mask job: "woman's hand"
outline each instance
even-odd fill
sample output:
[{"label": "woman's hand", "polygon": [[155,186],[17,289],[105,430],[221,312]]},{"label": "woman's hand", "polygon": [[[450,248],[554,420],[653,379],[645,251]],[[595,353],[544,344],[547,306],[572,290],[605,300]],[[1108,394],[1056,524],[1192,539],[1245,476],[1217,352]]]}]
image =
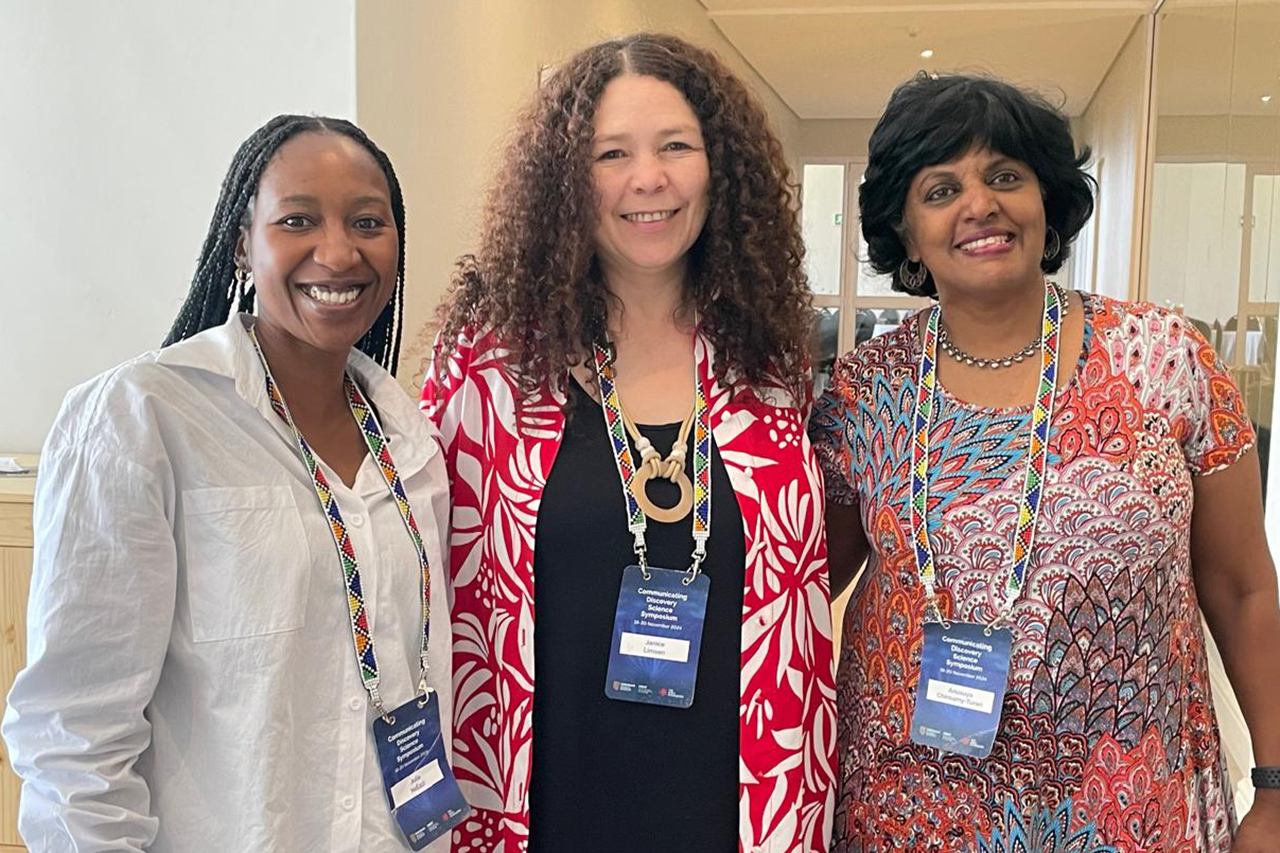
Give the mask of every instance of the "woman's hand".
[{"label": "woman's hand", "polygon": [[1280,789],[1256,790],[1254,803],[1251,809],[1241,822],[1231,848],[1232,853],[1275,853],[1280,850]]}]

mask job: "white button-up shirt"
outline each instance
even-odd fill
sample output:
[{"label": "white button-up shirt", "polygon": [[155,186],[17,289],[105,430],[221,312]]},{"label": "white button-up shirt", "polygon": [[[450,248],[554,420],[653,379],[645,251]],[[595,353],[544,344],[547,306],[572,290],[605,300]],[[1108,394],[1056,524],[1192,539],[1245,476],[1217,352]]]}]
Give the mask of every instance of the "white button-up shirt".
[{"label": "white button-up shirt", "polygon": [[[69,392],[43,452],[35,505],[35,554],[29,606],[28,661],[9,694],[3,729],[13,767],[23,779],[19,828],[32,853],[112,851],[364,853],[409,850],[388,810],[371,730],[373,716],[356,664],[344,584],[331,534],[292,435],[269,405],[262,368],[240,316],[225,325],[127,363]],[[367,457],[351,489],[326,469],[356,551],[388,710],[414,697],[419,671],[421,608],[419,559],[376,464]],[[420,527],[431,568],[430,683],[438,693],[447,744],[452,713],[447,578],[441,544],[450,508],[446,477],[434,430],[387,372],[354,350],[348,368],[377,411]],[[447,835],[427,849],[447,851]]]}]

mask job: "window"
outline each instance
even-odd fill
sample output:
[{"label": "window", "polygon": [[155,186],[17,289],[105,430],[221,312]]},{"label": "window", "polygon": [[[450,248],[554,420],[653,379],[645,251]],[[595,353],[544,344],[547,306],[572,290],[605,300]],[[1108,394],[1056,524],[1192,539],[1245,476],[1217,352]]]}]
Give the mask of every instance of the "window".
[{"label": "window", "polygon": [[867,262],[868,251],[859,226],[857,192],[865,167],[865,160],[813,160],[803,164],[801,195],[802,232],[806,248],[806,270],[810,280],[816,311],[813,346],[817,391],[824,389],[835,358],[874,336],[895,329],[907,315],[930,303],[927,299],[907,296],[893,290],[891,276],[876,274]]}]

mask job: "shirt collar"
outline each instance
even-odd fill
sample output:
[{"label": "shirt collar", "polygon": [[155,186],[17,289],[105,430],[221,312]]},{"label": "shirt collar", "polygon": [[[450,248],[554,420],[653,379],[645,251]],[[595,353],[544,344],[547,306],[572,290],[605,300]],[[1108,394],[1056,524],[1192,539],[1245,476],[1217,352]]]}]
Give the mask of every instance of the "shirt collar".
[{"label": "shirt collar", "polygon": [[[272,423],[292,442],[292,436],[272,408],[266,392],[265,373],[248,332],[255,318],[252,314],[232,314],[225,324],[209,329],[183,341],[160,350],[156,360],[158,364],[194,369],[229,378],[234,382],[236,393]],[[426,420],[394,378],[383,368],[362,352],[353,348],[348,356],[347,368],[375,409],[402,475],[407,476],[421,468],[429,457],[434,444]]]}]

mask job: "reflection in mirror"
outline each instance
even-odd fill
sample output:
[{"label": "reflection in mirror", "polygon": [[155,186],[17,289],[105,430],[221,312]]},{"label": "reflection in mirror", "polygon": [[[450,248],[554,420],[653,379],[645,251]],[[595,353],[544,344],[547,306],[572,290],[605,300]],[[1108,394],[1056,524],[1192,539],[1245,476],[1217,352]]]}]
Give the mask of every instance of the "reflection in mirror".
[{"label": "reflection in mirror", "polygon": [[[1249,417],[1258,431],[1264,490],[1275,491],[1269,481],[1271,428],[1274,419],[1278,304],[1280,296],[1280,83],[1280,4],[1255,0],[1167,0],[1157,17],[1157,55],[1155,60],[1154,161],[1150,188],[1147,293],[1149,300],[1184,313],[1214,347],[1240,385]],[[1268,521],[1273,545],[1280,541],[1280,501],[1272,494]]]},{"label": "reflection in mirror", "polygon": [[[1240,386],[1248,416],[1256,428],[1263,483],[1267,532],[1274,554],[1280,546],[1280,477],[1271,476],[1271,428],[1276,418],[1277,304],[1280,299],[1280,194],[1280,2],[1253,0],[1166,0],[1157,17],[1153,115],[1154,161],[1150,174],[1147,297],[1153,302],[1181,311],[1213,346]],[[1210,644],[1213,689],[1229,777],[1233,780],[1237,814],[1248,812],[1254,795],[1247,778],[1252,759],[1244,718]]]}]

